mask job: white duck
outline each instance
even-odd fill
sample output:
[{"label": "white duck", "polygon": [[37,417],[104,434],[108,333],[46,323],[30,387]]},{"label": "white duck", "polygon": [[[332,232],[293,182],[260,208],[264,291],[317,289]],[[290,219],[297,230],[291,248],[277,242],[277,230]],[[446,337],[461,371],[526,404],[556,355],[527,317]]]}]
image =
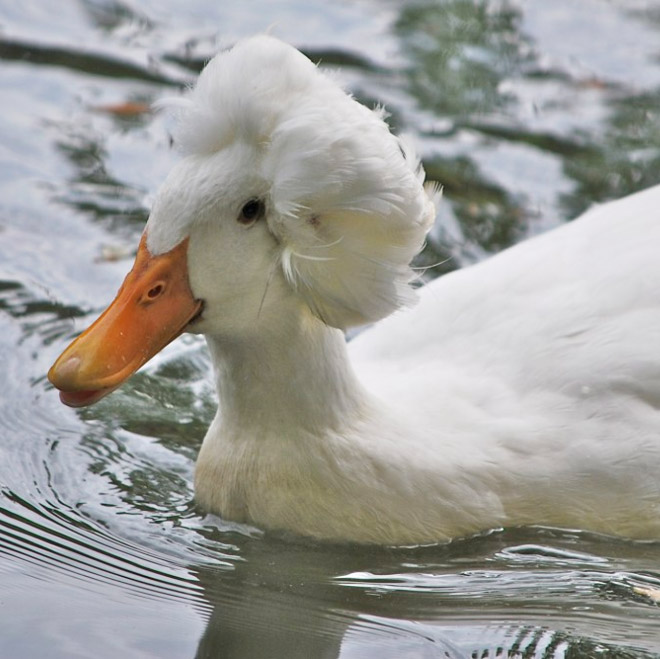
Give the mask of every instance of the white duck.
[{"label": "white duck", "polygon": [[178,139],[185,154],[158,193],[134,266],[110,308],[60,356],[48,375],[67,405],[85,405],[106,395],[183,330],[206,334],[216,376],[221,407],[204,440],[196,470],[196,498],[205,508],[231,519],[319,538],[395,544],[429,543],[497,527],[536,523],[648,538],[660,537],[660,186],[598,208],[564,227],[515,247],[485,262],[442,277],[422,289],[419,304],[364,332],[347,346],[342,329],[384,318],[413,299],[410,265],[434,219],[433,190],[424,190],[421,166],[375,113],[355,102],[299,52],[271,37],[258,35],[211,60],[183,106]]}]

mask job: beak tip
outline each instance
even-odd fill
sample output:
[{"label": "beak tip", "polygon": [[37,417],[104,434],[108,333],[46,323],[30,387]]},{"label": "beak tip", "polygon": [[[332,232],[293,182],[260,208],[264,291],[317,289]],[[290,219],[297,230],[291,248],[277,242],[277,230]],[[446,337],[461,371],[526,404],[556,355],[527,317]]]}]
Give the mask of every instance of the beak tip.
[{"label": "beak tip", "polygon": [[60,401],[67,406],[76,408],[91,405],[112,391],[114,387],[98,388],[81,388],[80,375],[82,360],[78,354],[67,356],[65,352],[53,365],[48,372],[48,379],[59,391]]},{"label": "beak tip", "polygon": [[48,379],[57,389],[68,389],[72,387],[72,383],[79,371],[81,363],[81,359],[77,355],[73,355],[63,360],[61,356],[53,365],[48,372]]},{"label": "beak tip", "polygon": [[88,406],[98,401],[112,391],[112,389],[102,389],[98,390],[77,391],[73,392],[60,391],[60,401],[64,404],[70,407],[77,408]]}]

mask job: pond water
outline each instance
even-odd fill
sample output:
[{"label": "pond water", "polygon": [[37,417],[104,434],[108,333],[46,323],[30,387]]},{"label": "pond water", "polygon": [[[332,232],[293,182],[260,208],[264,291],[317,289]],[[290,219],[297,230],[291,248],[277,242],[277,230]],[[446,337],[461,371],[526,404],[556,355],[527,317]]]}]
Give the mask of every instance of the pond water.
[{"label": "pond water", "polygon": [[170,145],[169,118],[144,112],[118,112],[179,93],[212,54],[242,37],[268,28],[339,74],[348,89],[366,104],[384,103],[396,129],[414,135],[430,177],[444,183],[445,195],[437,226],[418,262],[436,277],[566,221],[594,203],[623,195],[660,181],[660,2],[647,0],[491,0],[342,0],[257,0],[242,2],[151,0],[0,0],[0,365],[0,656],[13,658],[142,657],[314,658],[499,657],[660,657],[660,608],[648,594],[660,586],[660,542],[637,542],[551,528],[503,529],[436,547],[394,548],[325,545],[274,536],[201,513],[193,503],[192,475],[195,456],[216,404],[204,342],[187,336],[172,345],[113,396],[79,413],[62,406],[44,376],[49,365],[75,334],[87,325],[113,296],[130,264],[155,190],[177,157]]}]

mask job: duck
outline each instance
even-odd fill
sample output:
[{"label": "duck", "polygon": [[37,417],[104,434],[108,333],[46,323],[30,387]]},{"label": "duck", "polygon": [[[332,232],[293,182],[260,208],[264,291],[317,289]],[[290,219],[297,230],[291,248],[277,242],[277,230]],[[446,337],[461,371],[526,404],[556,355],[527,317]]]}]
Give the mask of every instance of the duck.
[{"label": "duck", "polygon": [[[114,390],[183,331],[205,335],[217,387],[219,408],[203,440],[195,468],[195,500],[206,511],[270,531],[326,541],[404,545],[438,543],[502,528],[540,525],[643,539],[660,538],[660,185],[593,208],[575,220],[417,288],[411,262],[423,246],[441,200],[438,186],[427,182],[419,159],[407,141],[391,133],[383,108],[368,109],[295,48],[267,34],[243,39],[210,60],[187,95],[169,102],[178,115],[174,137],[182,155],[157,192],[133,265],[113,302],[57,359],[47,375],[64,403],[75,408],[92,404]],[[365,326],[352,340],[345,340],[348,329]]]}]

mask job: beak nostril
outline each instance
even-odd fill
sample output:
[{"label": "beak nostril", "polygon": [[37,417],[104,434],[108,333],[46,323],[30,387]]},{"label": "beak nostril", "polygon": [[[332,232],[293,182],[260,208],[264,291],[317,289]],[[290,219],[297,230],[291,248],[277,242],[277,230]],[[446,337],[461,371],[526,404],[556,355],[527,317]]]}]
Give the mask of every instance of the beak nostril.
[{"label": "beak nostril", "polygon": [[164,284],[159,282],[153,286],[147,291],[146,296],[149,301],[154,300],[159,297],[163,293],[165,288]]}]

